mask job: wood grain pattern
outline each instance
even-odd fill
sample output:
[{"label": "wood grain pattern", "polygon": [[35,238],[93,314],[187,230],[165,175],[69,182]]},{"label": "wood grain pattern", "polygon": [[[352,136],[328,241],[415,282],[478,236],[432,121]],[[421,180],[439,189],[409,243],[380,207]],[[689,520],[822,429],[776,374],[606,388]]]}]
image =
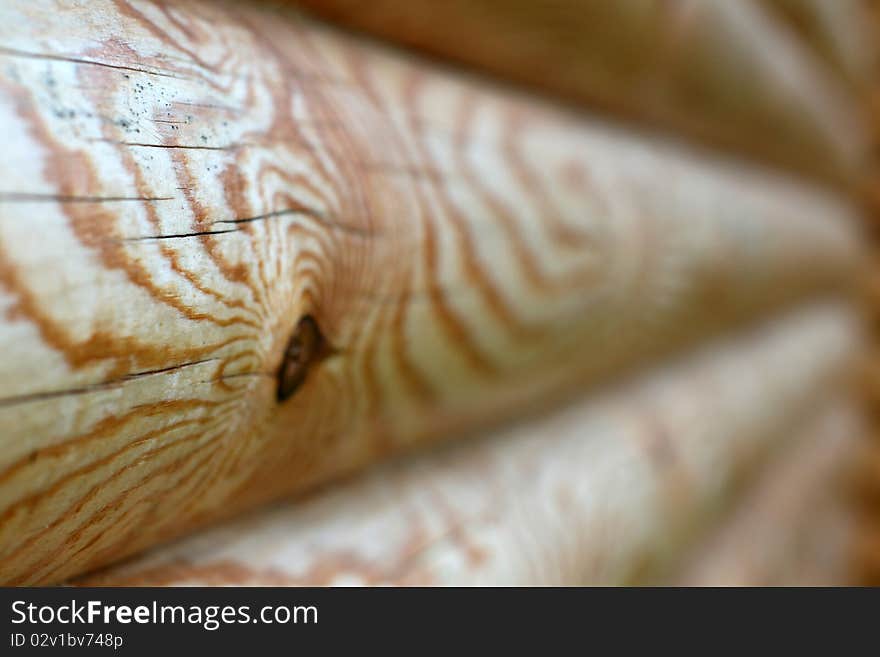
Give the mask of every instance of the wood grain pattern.
[{"label": "wood grain pattern", "polygon": [[[0,6],[0,340],[0,583],[56,582],[217,517],[341,474],[389,452],[511,415],[718,329],[813,295],[847,290],[862,260],[854,214],[844,202],[766,172],[748,170],[653,139],[631,137],[601,125],[382,51],[297,18],[239,4],[198,2],[15,0]],[[279,405],[277,374],[292,333],[304,316],[313,317],[328,347],[295,394]]]},{"label": "wood grain pattern", "polygon": [[287,0],[331,21],[356,28],[394,42],[498,75],[582,104],[641,121],[846,186],[862,181],[871,153],[869,135],[872,126],[864,103],[880,60],[866,5],[862,0],[614,0],[557,0],[537,3],[526,0],[373,0]]},{"label": "wood grain pattern", "polygon": [[[876,216],[880,203],[876,150],[878,126],[876,72],[880,67],[880,45],[877,3],[870,0],[699,0],[622,0],[565,0],[538,3],[513,0],[451,0],[444,2],[381,0],[367,4],[350,0],[288,0],[333,21],[558,95],[593,108],[597,107],[719,146],[739,151],[795,170],[843,182]],[[868,548],[865,581],[880,582],[880,551]],[[868,511],[870,536],[880,535],[880,505]]]},{"label": "wood grain pattern", "polygon": [[[848,449],[860,436],[859,411],[842,386],[855,345],[854,320],[849,309],[827,305],[806,310],[704,348],[671,366],[639,377],[601,395],[480,440],[470,441],[388,465],[301,502],[281,505],[188,538],[128,563],[83,578],[79,583],[90,585],[336,585],[348,584],[527,585],[613,584],[662,581],[675,569],[690,540],[708,530],[738,495],[749,473],[784,450],[796,475],[776,478],[785,485],[806,478],[806,485],[816,485],[812,501],[828,492],[813,475],[824,466],[852,455]],[[784,535],[781,527],[764,535],[748,534],[753,557]],[[713,576],[696,568],[689,577]],[[720,568],[718,581],[733,574]]]}]

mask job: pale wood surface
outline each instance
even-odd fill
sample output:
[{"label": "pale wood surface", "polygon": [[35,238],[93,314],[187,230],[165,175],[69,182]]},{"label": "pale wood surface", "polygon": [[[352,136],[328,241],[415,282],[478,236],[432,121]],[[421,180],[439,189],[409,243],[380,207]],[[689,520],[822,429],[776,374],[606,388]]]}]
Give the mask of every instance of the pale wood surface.
[{"label": "pale wood surface", "polygon": [[[55,582],[220,516],[351,470],[386,453],[503,418],[725,326],[813,295],[847,289],[862,257],[854,212],[837,199],[766,172],[741,168],[655,139],[639,138],[350,39],[290,16],[283,18],[240,3],[20,0],[0,3],[0,422],[0,583]],[[292,333],[305,315],[315,319],[326,346],[295,394],[279,405],[277,373]]]},{"label": "pale wood surface", "polygon": [[[526,585],[616,584],[654,580],[680,560],[689,539],[711,526],[758,467],[771,456],[785,450],[797,471],[818,470],[813,461],[828,461],[829,449],[812,456],[814,443],[823,442],[842,460],[861,434],[858,413],[844,385],[856,338],[854,318],[845,307],[827,305],[808,309],[696,351],[678,363],[638,377],[598,397],[489,436],[393,463],[301,502],[282,505],[186,539],[132,562],[82,579],[82,584],[135,585],[519,584]],[[768,527],[764,535],[752,535],[753,555],[781,538]],[[719,566],[719,577],[731,576]],[[798,476],[778,477],[789,483]],[[811,499],[823,496],[819,487]]]}]

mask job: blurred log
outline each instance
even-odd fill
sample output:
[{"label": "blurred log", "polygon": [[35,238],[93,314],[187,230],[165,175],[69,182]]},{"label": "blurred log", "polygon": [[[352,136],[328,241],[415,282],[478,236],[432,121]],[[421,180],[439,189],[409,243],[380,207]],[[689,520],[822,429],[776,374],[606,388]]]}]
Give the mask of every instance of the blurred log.
[{"label": "blurred log", "polygon": [[[793,462],[803,465],[802,453],[808,457],[807,476],[845,455],[859,429],[857,412],[842,389],[853,346],[852,316],[841,306],[820,306],[775,321],[751,333],[714,344],[669,367],[629,382],[598,398],[500,432],[484,440],[468,442],[392,464],[302,502],[285,504],[191,537],[126,564],[81,579],[84,585],[311,585],[352,584],[527,585],[616,584],[653,579],[679,561],[685,544],[728,506],[740,480],[771,454],[784,448]],[[771,535],[743,537],[754,542],[777,540]],[[817,457],[812,446],[824,440],[827,448]]]},{"label": "blurred log", "polygon": [[875,72],[880,61],[880,48],[869,0],[835,0],[831,2],[824,0],[759,0],[773,14],[780,16],[800,37],[812,49],[843,79],[851,86],[857,95],[864,96],[873,88]]},{"label": "blurred log", "polygon": [[852,554],[855,547],[857,519],[850,499],[854,466],[864,452],[865,425],[854,411],[853,399],[828,410],[818,421],[809,423],[788,439],[735,504],[733,511],[699,541],[699,547],[681,554],[681,571],[665,582],[680,586],[827,586],[854,584]]},{"label": "blurred log", "polygon": [[226,514],[350,471],[389,452],[521,413],[722,328],[814,295],[848,289],[861,258],[853,211],[833,198],[762,171],[747,170],[655,140],[628,136],[532,101],[391,55],[300,19],[238,4],[25,0],[0,3],[0,350],[0,583],[56,582]]},{"label": "blurred log", "polygon": [[872,376],[867,388],[873,393],[869,399],[869,410],[872,414],[874,430],[862,456],[856,484],[857,512],[861,530],[855,553],[855,567],[860,585],[880,586],[880,434],[877,430],[880,402],[878,398],[878,377],[877,373],[880,368],[880,360],[875,352],[870,359],[866,359],[866,367]]},{"label": "blurred log", "polygon": [[862,2],[810,0],[557,0],[537,3],[526,0],[372,0],[287,0],[325,18],[422,51],[460,62],[552,93],[575,102],[600,107],[815,176],[847,186],[860,183],[870,156],[870,122],[863,102],[877,65],[877,42],[870,27],[869,12]]},{"label": "blurred log", "polygon": [[[880,289],[877,284],[880,279],[880,189],[880,158],[875,157],[870,171],[871,175],[865,186],[865,195],[870,213],[868,218],[874,269],[864,281],[869,319],[873,332],[874,350],[870,357],[865,359],[867,401],[874,420],[874,430],[864,458],[865,465],[859,485],[861,489],[858,501],[862,531],[855,559],[860,584],[880,587],[880,373],[880,351],[876,349],[880,336]],[[875,153],[880,151],[880,89],[876,84],[876,72],[872,79],[870,106],[872,113],[874,133],[871,143]],[[880,4],[874,0],[866,0],[872,14],[870,25],[875,42],[880,43]]]}]

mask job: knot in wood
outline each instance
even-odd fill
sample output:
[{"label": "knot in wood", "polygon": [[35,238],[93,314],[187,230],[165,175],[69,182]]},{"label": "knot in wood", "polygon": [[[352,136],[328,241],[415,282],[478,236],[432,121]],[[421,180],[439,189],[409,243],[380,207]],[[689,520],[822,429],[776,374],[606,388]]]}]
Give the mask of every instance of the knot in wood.
[{"label": "knot in wood", "polygon": [[300,319],[286,347],[278,375],[279,381],[277,396],[279,402],[286,400],[302,385],[311,366],[318,358],[323,348],[323,337],[317,324],[311,316],[306,315]]}]

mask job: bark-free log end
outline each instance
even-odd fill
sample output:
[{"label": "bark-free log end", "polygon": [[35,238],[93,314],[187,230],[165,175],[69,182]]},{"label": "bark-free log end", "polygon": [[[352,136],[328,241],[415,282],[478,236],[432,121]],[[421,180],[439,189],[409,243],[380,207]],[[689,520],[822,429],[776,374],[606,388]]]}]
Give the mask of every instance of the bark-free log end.
[{"label": "bark-free log end", "polygon": [[279,383],[277,391],[277,400],[282,402],[289,398],[304,382],[309,370],[314,363],[319,360],[324,351],[324,339],[316,322],[311,316],[307,315],[300,319],[286,347],[278,375]]}]

